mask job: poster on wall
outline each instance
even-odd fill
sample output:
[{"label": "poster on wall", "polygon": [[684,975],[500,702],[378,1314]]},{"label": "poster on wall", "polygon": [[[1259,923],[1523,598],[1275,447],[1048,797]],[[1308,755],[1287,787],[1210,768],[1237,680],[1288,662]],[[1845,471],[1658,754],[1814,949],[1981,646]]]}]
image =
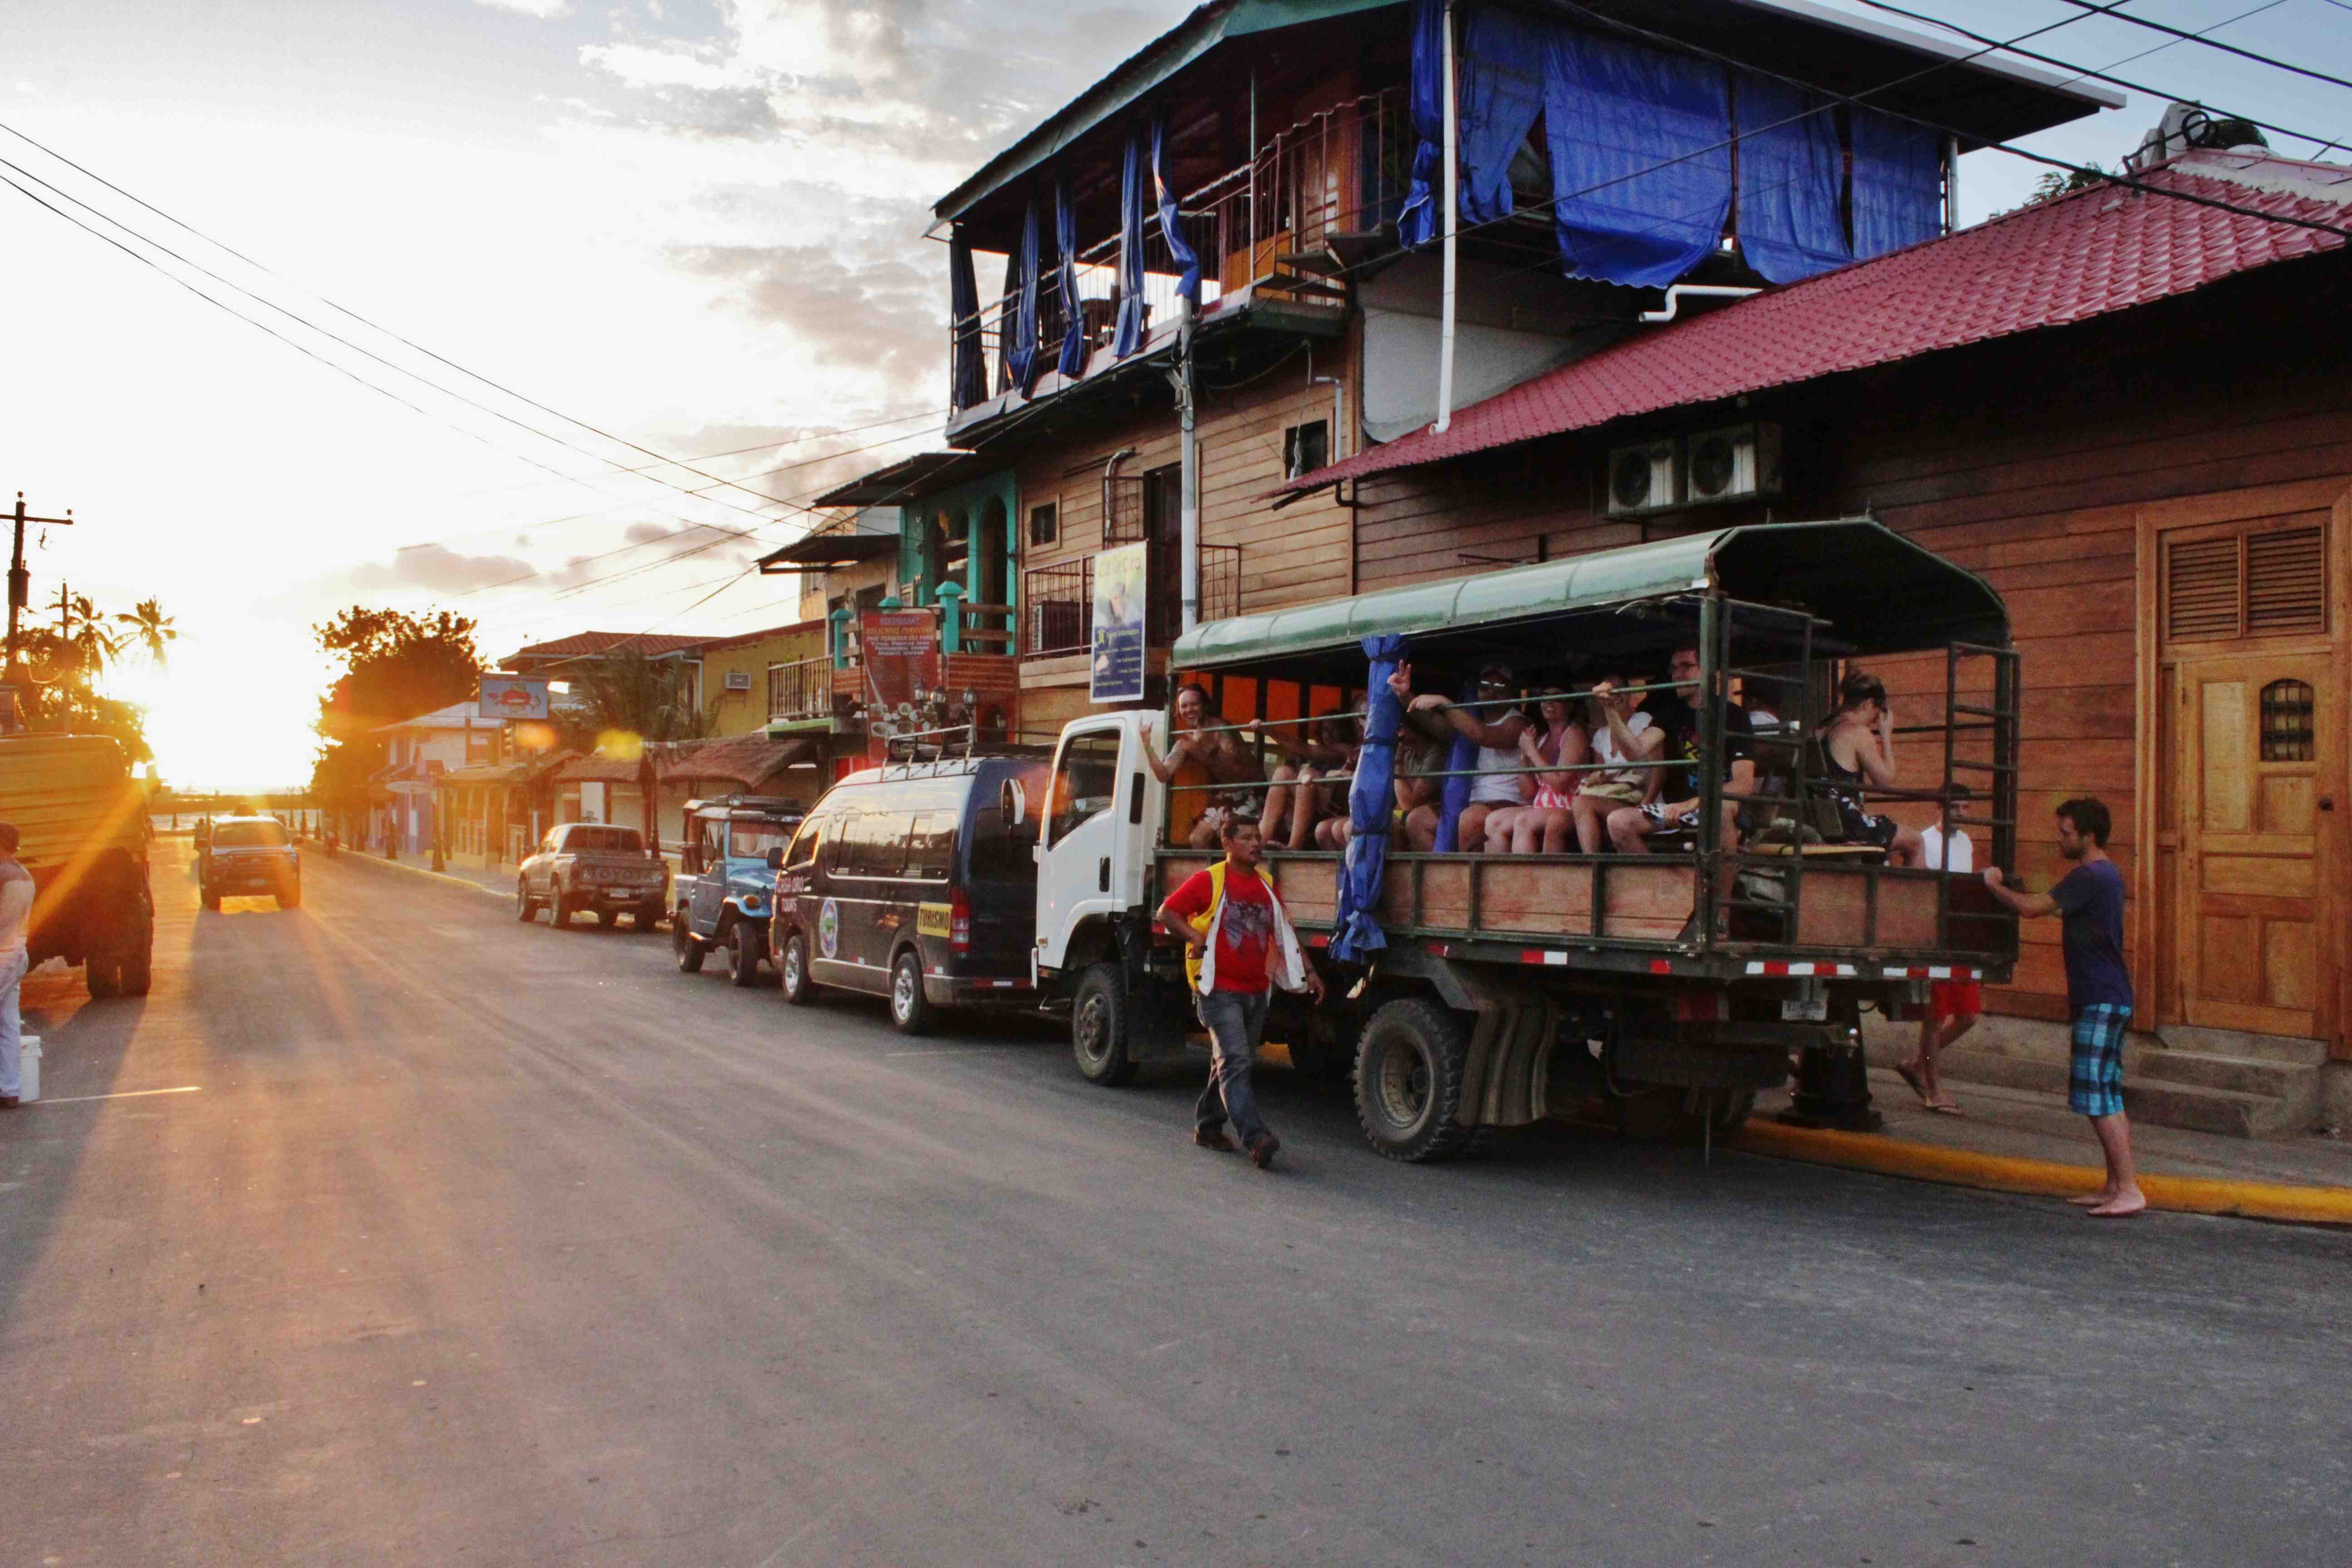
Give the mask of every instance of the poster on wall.
[{"label": "poster on wall", "polygon": [[500,675],[484,675],[478,679],[478,715],[485,720],[547,721],[549,717],[549,681]]},{"label": "poster on wall", "polygon": [[929,609],[868,610],[860,615],[869,759],[879,763],[885,757],[889,736],[927,729],[924,704],[941,686],[941,659],[936,615]]},{"label": "poster on wall", "polygon": [[1095,557],[1092,624],[1093,627],[1090,699],[1095,704],[1142,701],[1147,670],[1145,627],[1148,544],[1139,542],[1104,550]]}]

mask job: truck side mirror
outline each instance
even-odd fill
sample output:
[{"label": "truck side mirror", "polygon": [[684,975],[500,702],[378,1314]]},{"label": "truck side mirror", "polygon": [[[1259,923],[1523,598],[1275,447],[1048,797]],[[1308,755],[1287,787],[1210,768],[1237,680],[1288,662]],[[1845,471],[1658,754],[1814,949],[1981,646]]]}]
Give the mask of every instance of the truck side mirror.
[{"label": "truck side mirror", "polygon": [[1018,781],[1008,779],[1003,783],[1001,794],[1001,807],[1003,820],[1008,827],[1020,826],[1027,822],[1025,789]]},{"label": "truck side mirror", "polygon": [[783,864],[784,849],[782,846],[772,846],[766,852],[764,858],[767,868],[772,870],[782,870]]}]

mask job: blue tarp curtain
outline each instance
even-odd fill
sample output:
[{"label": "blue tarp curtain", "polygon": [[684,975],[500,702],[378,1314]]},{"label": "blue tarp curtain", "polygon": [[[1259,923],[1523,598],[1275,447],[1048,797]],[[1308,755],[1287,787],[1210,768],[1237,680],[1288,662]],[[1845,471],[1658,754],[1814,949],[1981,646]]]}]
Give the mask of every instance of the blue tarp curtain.
[{"label": "blue tarp curtain", "polygon": [[1509,216],[1514,210],[1509,169],[1544,106],[1544,46],[1548,25],[1495,6],[1482,5],[1469,12],[1458,63],[1457,129],[1462,218],[1467,222],[1486,222]]},{"label": "blue tarp curtain", "polygon": [[960,226],[951,232],[950,244],[952,338],[950,405],[957,409],[968,408],[986,400],[987,382],[979,321],[976,279],[971,246]]},{"label": "blue tarp curtain", "polygon": [[1013,255],[1008,258],[1006,293],[1013,299],[1013,313],[1004,361],[1009,380],[1025,400],[1032,395],[1042,366],[1039,362],[1040,323],[1039,215],[1034,195],[1027,205],[1021,238]]},{"label": "blue tarp curtain", "polygon": [[1121,243],[1118,266],[1118,308],[1112,347],[1115,358],[1125,359],[1141,345],[1145,332],[1144,265],[1143,244],[1145,202],[1142,177],[1142,149],[1139,136],[1131,132],[1125,145],[1121,209]]},{"label": "blue tarp curtain", "polygon": [[1179,196],[1168,179],[1165,152],[1165,112],[1155,112],[1151,122],[1150,140],[1151,173],[1161,231],[1180,276],[1177,293],[1198,307],[1200,297],[1202,270],[1198,256],[1183,234]]},{"label": "blue tarp curtain", "polygon": [[1410,79],[1410,118],[1417,141],[1406,198],[1399,220],[1401,243],[1415,247],[1435,239],[1440,232],[1438,210],[1443,150],[1443,58],[1444,17],[1443,0],[1417,0],[1412,20],[1412,48]]},{"label": "blue tarp curtain", "polygon": [[1078,292],[1076,224],[1072,196],[1066,178],[1055,180],[1055,235],[1064,333],[1057,368],[1061,375],[1073,381],[1084,374],[1089,351],[1085,327],[1084,313]]},{"label": "blue tarp curtain", "polygon": [[1342,963],[1365,963],[1386,944],[1377,919],[1394,795],[1395,743],[1402,720],[1403,706],[1387,684],[1406,647],[1403,637],[1392,634],[1362,637],[1360,646],[1369,661],[1364,740],[1349,793],[1351,837],[1339,865],[1330,955]]},{"label": "blue tarp curtain", "polygon": [[1732,198],[1728,81],[1721,67],[1555,26],[1546,47],[1546,125],[1552,166],[1555,228],[1565,268],[1570,275],[1627,286],[1657,288],[1675,282],[1715,247]]},{"label": "blue tarp curtain", "polygon": [[1787,284],[1826,271],[1851,261],[1841,208],[1844,162],[1832,104],[1826,99],[1779,80],[1743,73],[1735,82],[1738,133],[1739,197],[1738,228],[1742,252],[1750,266],[1772,282]]},{"label": "blue tarp curtain", "polygon": [[1853,247],[1856,258],[1866,258],[1937,237],[1940,232],[1942,162],[1940,138],[1933,130],[1859,106],[1852,111]]}]

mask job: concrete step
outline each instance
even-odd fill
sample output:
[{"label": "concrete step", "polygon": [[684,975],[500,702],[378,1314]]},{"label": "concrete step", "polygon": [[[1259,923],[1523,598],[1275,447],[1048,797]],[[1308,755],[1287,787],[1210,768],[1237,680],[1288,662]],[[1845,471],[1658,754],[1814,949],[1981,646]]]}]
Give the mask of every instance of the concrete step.
[{"label": "concrete step", "polygon": [[2292,1137],[2312,1131],[2313,1119],[2275,1098],[2183,1084],[2126,1079],[2124,1095],[2126,1110],[2134,1120],[2157,1125],[2250,1139]]},{"label": "concrete step", "polygon": [[2131,1074],[2144,1079],[2220,1089],[2284,1100],[2309,1098],[2315,1108],[2320,1068],[2316,1066],[2167,1048],[2137,1052],[2127,1066]]},{"label": "concrete step", "polygon": [[1941,1052],[1937,1059],[1940,1077],[1958,1082],[1987,1083],[2015,1089],[2064,1094],[2069,1081],[2069,1063],[2063,1058],[2053,1061],[2039,1055],[2011,1054],[2009,1050],[1963,1044]]},{"label": "concrete step", "polygon": [[2330,1059],[2326,1041],[2246,1032],[2167,1025],[2157,1032],[2168,1049],[2242,1059],[2274,1061],[2317,1067]]},{"label": "concrete step", "polygon": [[[2311,1131],[2317,1122],[2317,1069],[2307,1069],[2309,1079],[2290,1081],[2288,1094],[2259,1092],[2159,1076],[2180,1067],[2177,1060],[2149,1070],[2152,1060],[2179,1054],[2147,1050],[2128,1055],[2124,1095],[2126,1110],[2134,1118],[2156,1125],[2246,1138],[2294,1137]],[[2016,1049],[2016,1042],[2000,1042],[1995,1049],[1962,1044],[1939,1058],[1940,1075],[1954,1084],[1981,1083],[2064,1097],[2070,1071],[2066,1060],[2051,1058],[2045,1052]]]}]

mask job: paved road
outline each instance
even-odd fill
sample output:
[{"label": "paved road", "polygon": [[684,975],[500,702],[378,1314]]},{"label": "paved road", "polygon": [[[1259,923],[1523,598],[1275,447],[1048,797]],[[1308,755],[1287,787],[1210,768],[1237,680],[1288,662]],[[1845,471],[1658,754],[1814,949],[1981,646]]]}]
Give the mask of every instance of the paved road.
[{"label": "paved road", "polygon": [[383,868],[313,859],[306,909],[241,900],[205,916],[177,867],[161,868],[158,984],[145,1001],[89,1004],[72,979],[34,983],[52,1047],[45,1104],[0,1116],[0,1563],[2297,1563],[2344,1561],[2352,1361],[2343,1314],[2352,1237],[2170,1215],[2105,1227],[2053,1204],[1999,1197],[1543,1130],[1476,1166],[1411,1170],[1364,1151],[1343,1098],[1274,1076],[1265,1097],[1294,1157],[1275,1177],[1188,1146],[1185,1083],[1108,1093],[1080,1083],[1050,1035],[1018,1026],[910,1043],[859,1002],[805,1012],[671,970],[660,938],[520,926],[491,898]]}]

